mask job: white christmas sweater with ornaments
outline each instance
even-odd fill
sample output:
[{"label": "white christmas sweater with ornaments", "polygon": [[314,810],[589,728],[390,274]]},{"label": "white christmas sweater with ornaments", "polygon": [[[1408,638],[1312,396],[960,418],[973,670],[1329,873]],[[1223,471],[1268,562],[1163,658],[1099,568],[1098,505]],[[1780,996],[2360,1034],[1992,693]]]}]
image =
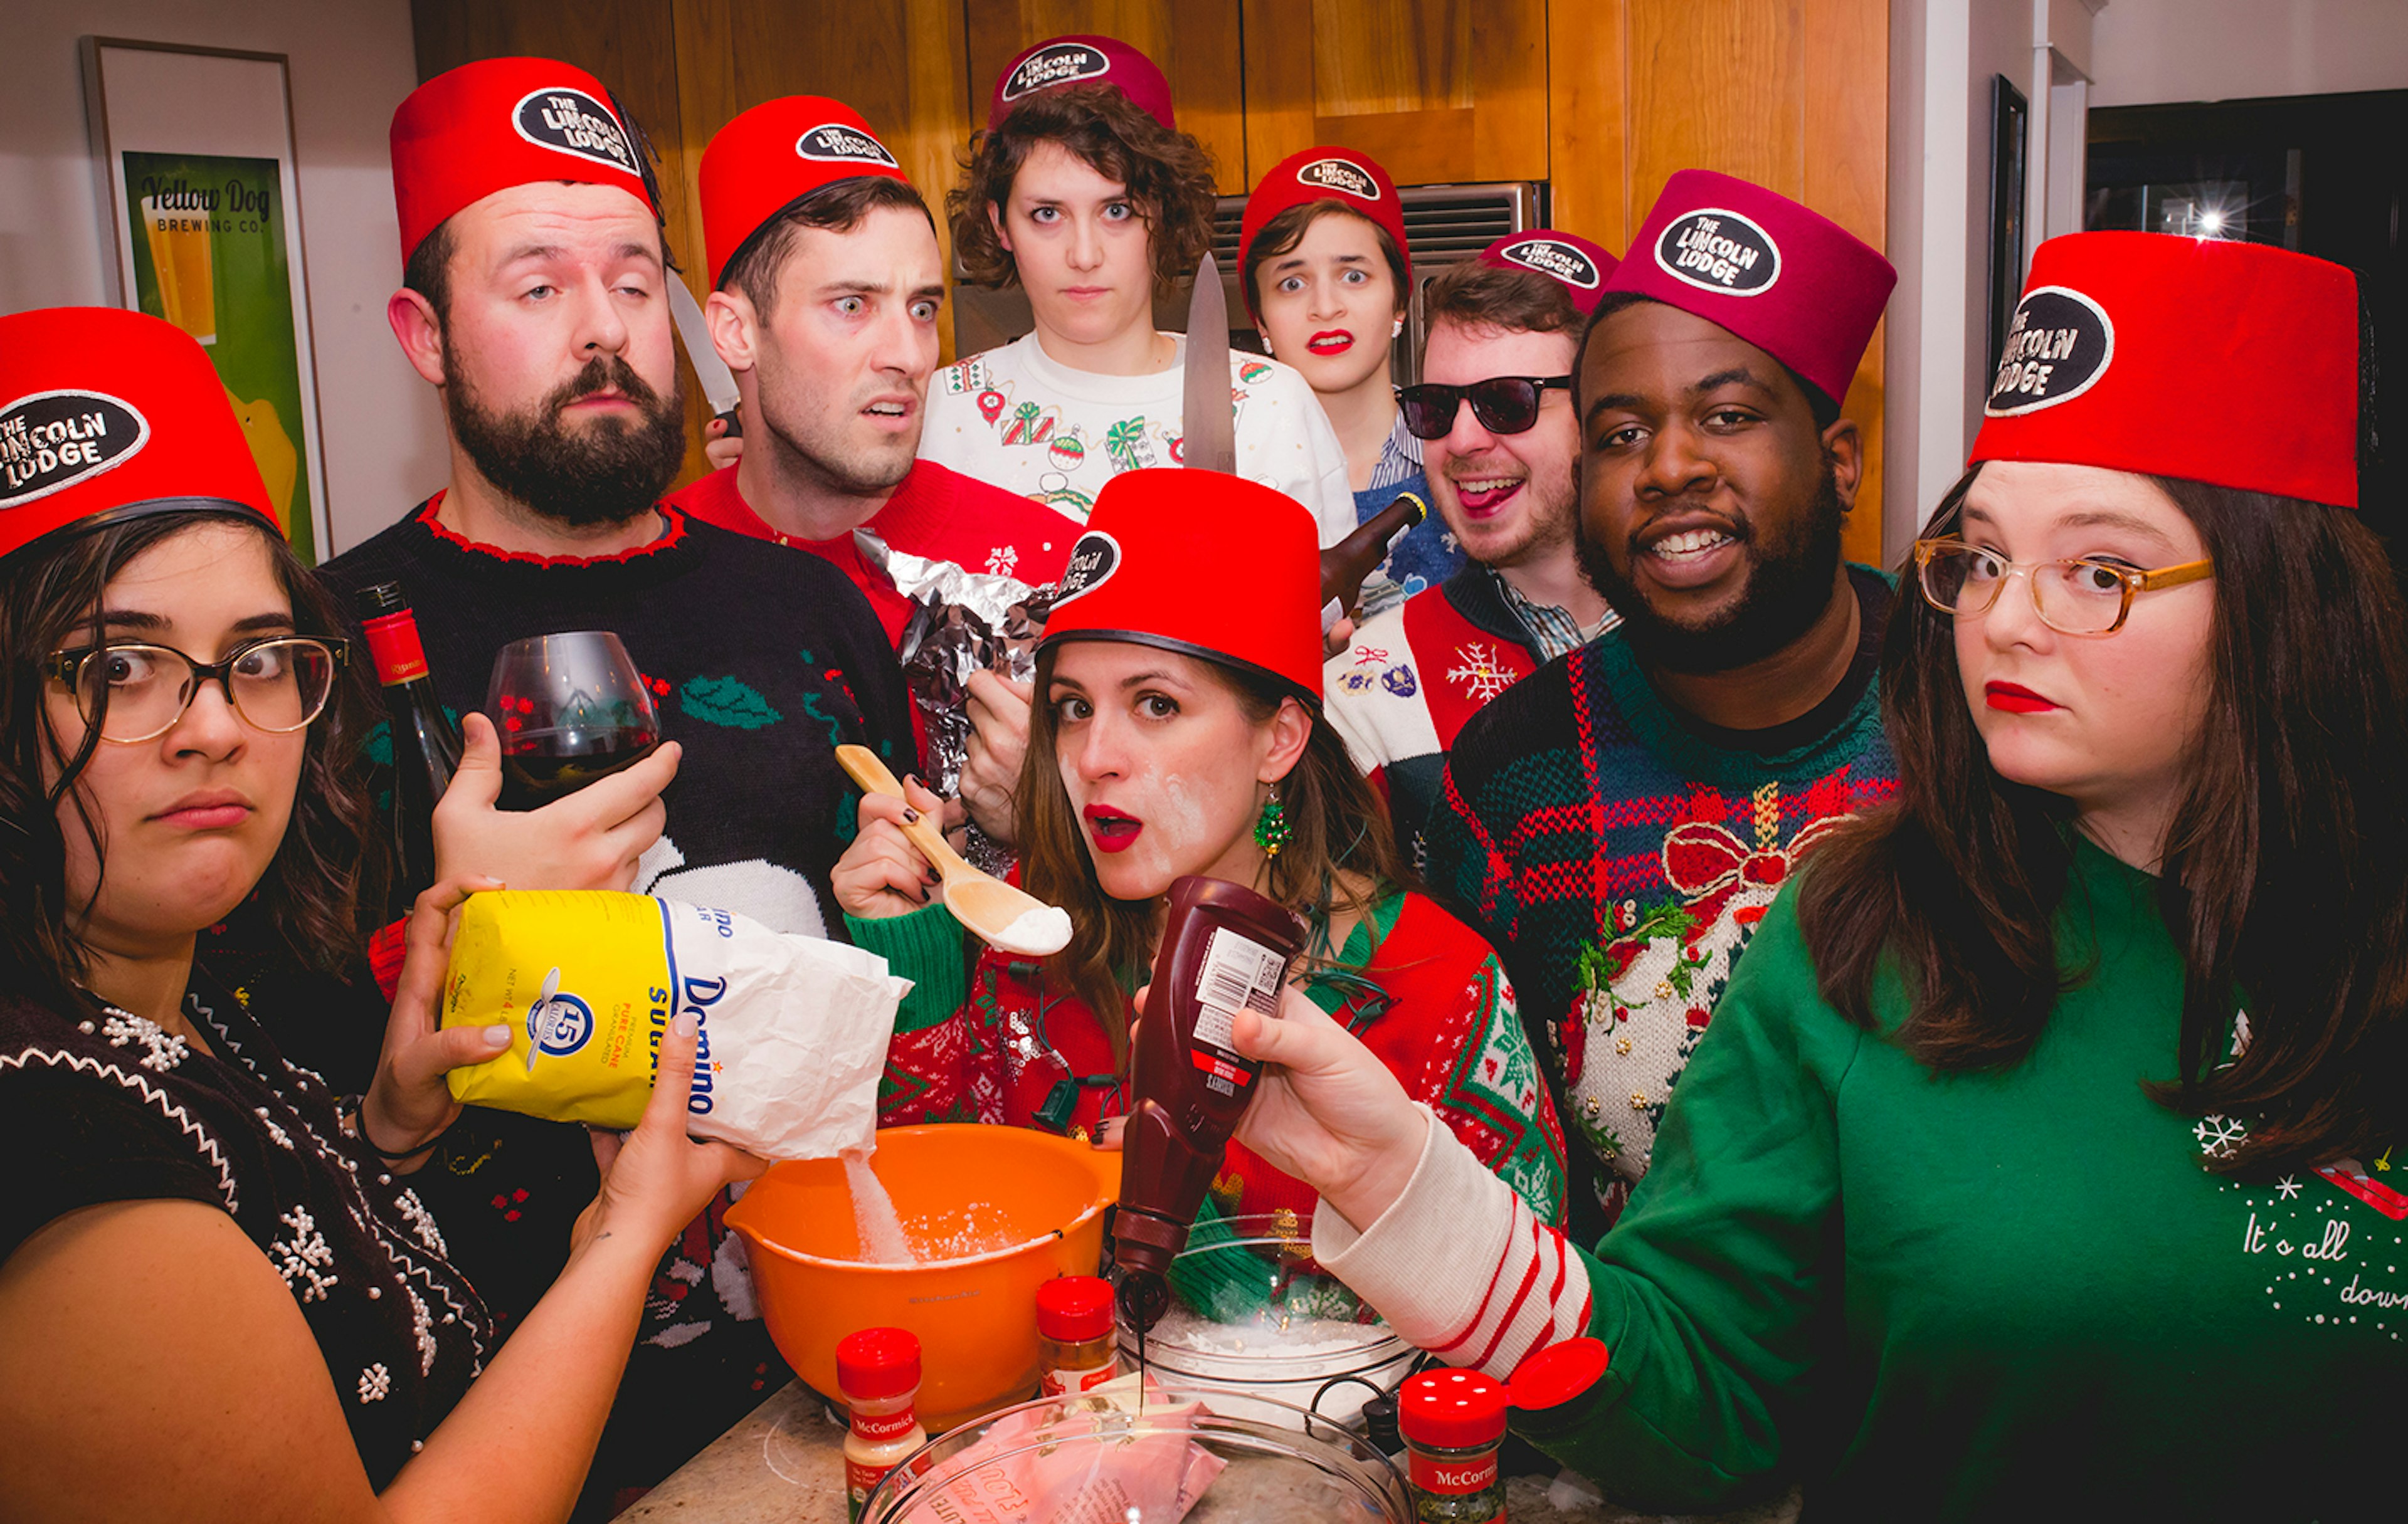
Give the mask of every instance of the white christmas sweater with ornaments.
[{"label": "white christmas sweater with ornaments", "polygon": [[2152,1100],[2143,1081],[2174,1076],[2185,969],[2149,878],[2083,842],[2056,922],[2067,966],[2086,972],[2058,1000],[2031,1052],[2010,1069],[1935,1074],[1887,1036],[1907,1015],[1903,985],[1885,968],[1871,992],[1879,1033],[1854,1025],[1825,1002],[1787,890],[1770,906],[1668,1105],[1650,1171],[1594,1254],[1567,1244],[1439,1126],[1400,1198],[1359,1233],[1334,1210],[1315,1217],[1313,1254],[1413,1344],[1502,1376],[1536,1348],[1584,1332],[1609,1346],[1609,1371],[1586,1395],[1516,1421],[1527,1438],[1645,1512],[1714,1510],[1802,1482],[1819,1517],[1917,1519],[2382,1517],[2400,1512],[2388,1461],[2408,1414],[2408,1151],[2249,1181],[2202,1167],[2246,1135],[2246,1118],[2185,1116]]},{"label": "white christmas sweater with ornaments", "polygon": [[[1168,368],[1146,376],[1108,376],[1070,369],[1048,356],[1034,333],[939,371],[929,385],[920,456],[1085,520],[1103,484],[1125,470],[1182,464],[1184,337],[1173,335],[1178,351]],[[1351,534],[1357,520],[1343,451],[1314,393],[1297,372],[1266,357],[1232,350],[1229,358],[1236,422],[1237,474],[1292,496],[1313,512],[1325,548]]]}]

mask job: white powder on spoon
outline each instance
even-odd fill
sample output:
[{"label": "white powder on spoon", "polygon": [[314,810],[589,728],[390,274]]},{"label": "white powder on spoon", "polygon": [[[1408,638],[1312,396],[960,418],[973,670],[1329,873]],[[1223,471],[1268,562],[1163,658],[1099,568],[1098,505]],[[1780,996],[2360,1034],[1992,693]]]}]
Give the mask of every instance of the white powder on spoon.
[{"label": "white powder on spoon", "polygon": [[1023,912],[1008,927],[987,938],[1000,951],[1037,957],[1050,956],[1065,947],[1071,937],[1072,926],[1067,912],[1055,906],[1039,905]]}]

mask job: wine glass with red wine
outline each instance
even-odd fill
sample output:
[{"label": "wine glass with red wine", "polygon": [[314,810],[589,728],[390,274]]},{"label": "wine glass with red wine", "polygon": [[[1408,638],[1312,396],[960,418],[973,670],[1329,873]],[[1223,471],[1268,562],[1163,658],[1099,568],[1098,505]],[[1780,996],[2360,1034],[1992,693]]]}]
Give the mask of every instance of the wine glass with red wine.
[{"label": "wine glass with red wine", "polygon": [[587,630],[513,641],[497,653],[490,680],[488,708],[499,734],[505,780],[504,808],[535,809],[639,761],[657,747],[661,735],[657,712],[642,677],[615,633]]}]

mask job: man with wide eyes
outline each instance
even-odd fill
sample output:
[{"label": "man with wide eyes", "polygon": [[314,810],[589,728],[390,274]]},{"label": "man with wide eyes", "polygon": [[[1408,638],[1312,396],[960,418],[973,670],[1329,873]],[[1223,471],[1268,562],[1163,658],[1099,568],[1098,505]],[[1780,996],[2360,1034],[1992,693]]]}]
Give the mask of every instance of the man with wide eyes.
[{"label": "man with wide eyes", "polygon": [[1427,882],[1501,950],[1576,1147],[1570,1226],[1590,1237],[1609,1224],[1647,1165],[1658,1118],[1747,939],[1784,879],[1831,821],[1886,800],[1895,790],[1895,761],[1882,734],[1873,677],[1891,584],[1880,573],[1843,563],[1840,532],[1861,478],[1862,440],[1839,406],[1896,278],[1881,255],[1818,214],[1757,186],[1705,171],[1675,174],[1607,285],[1574,363],[1581,568],[1623,621],[1504,691],[1457,734],[1428,829]]}]

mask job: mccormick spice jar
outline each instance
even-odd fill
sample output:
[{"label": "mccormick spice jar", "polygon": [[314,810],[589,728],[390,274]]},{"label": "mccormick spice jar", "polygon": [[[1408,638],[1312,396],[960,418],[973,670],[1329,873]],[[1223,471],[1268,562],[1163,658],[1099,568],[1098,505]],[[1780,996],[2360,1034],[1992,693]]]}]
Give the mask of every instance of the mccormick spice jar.
[{"label": "mccormick spice jar", "polygon": [[915,1334],[902,1329],[874,1328],[849,1334],[837,1347],[838,1389],[851,1412],[851,1428],[844,1443],[848,1500],[848,1524],[857,1524],[868,1494],[890,1470],[927,1442],[927,1434],[915,1417],[914,1406],[922,1376],[920,1344]]},{"label": "mccormick spice jar", "polygon": [[1036,1293],[1042,1394],[1046,1396],[1074,1395],[1115,1378],[1121,1373],[1114,1327],[1112,1287],[1105,1279],[1090,1276],[1060,1276],[1040,1285]]},{"label": "mccormick spice jar", "polygon": [[1411,1377],[1400,1390],[1398,1417],[1408,1453],[1408,1471],[1418,1519],[1427,1524],[1501,1524],[1505,1517],[1505,1490],[1497,1453],[1506,1429],[1508,1393],[1504,1385],[1476,1371],[1440,1369]]}]

